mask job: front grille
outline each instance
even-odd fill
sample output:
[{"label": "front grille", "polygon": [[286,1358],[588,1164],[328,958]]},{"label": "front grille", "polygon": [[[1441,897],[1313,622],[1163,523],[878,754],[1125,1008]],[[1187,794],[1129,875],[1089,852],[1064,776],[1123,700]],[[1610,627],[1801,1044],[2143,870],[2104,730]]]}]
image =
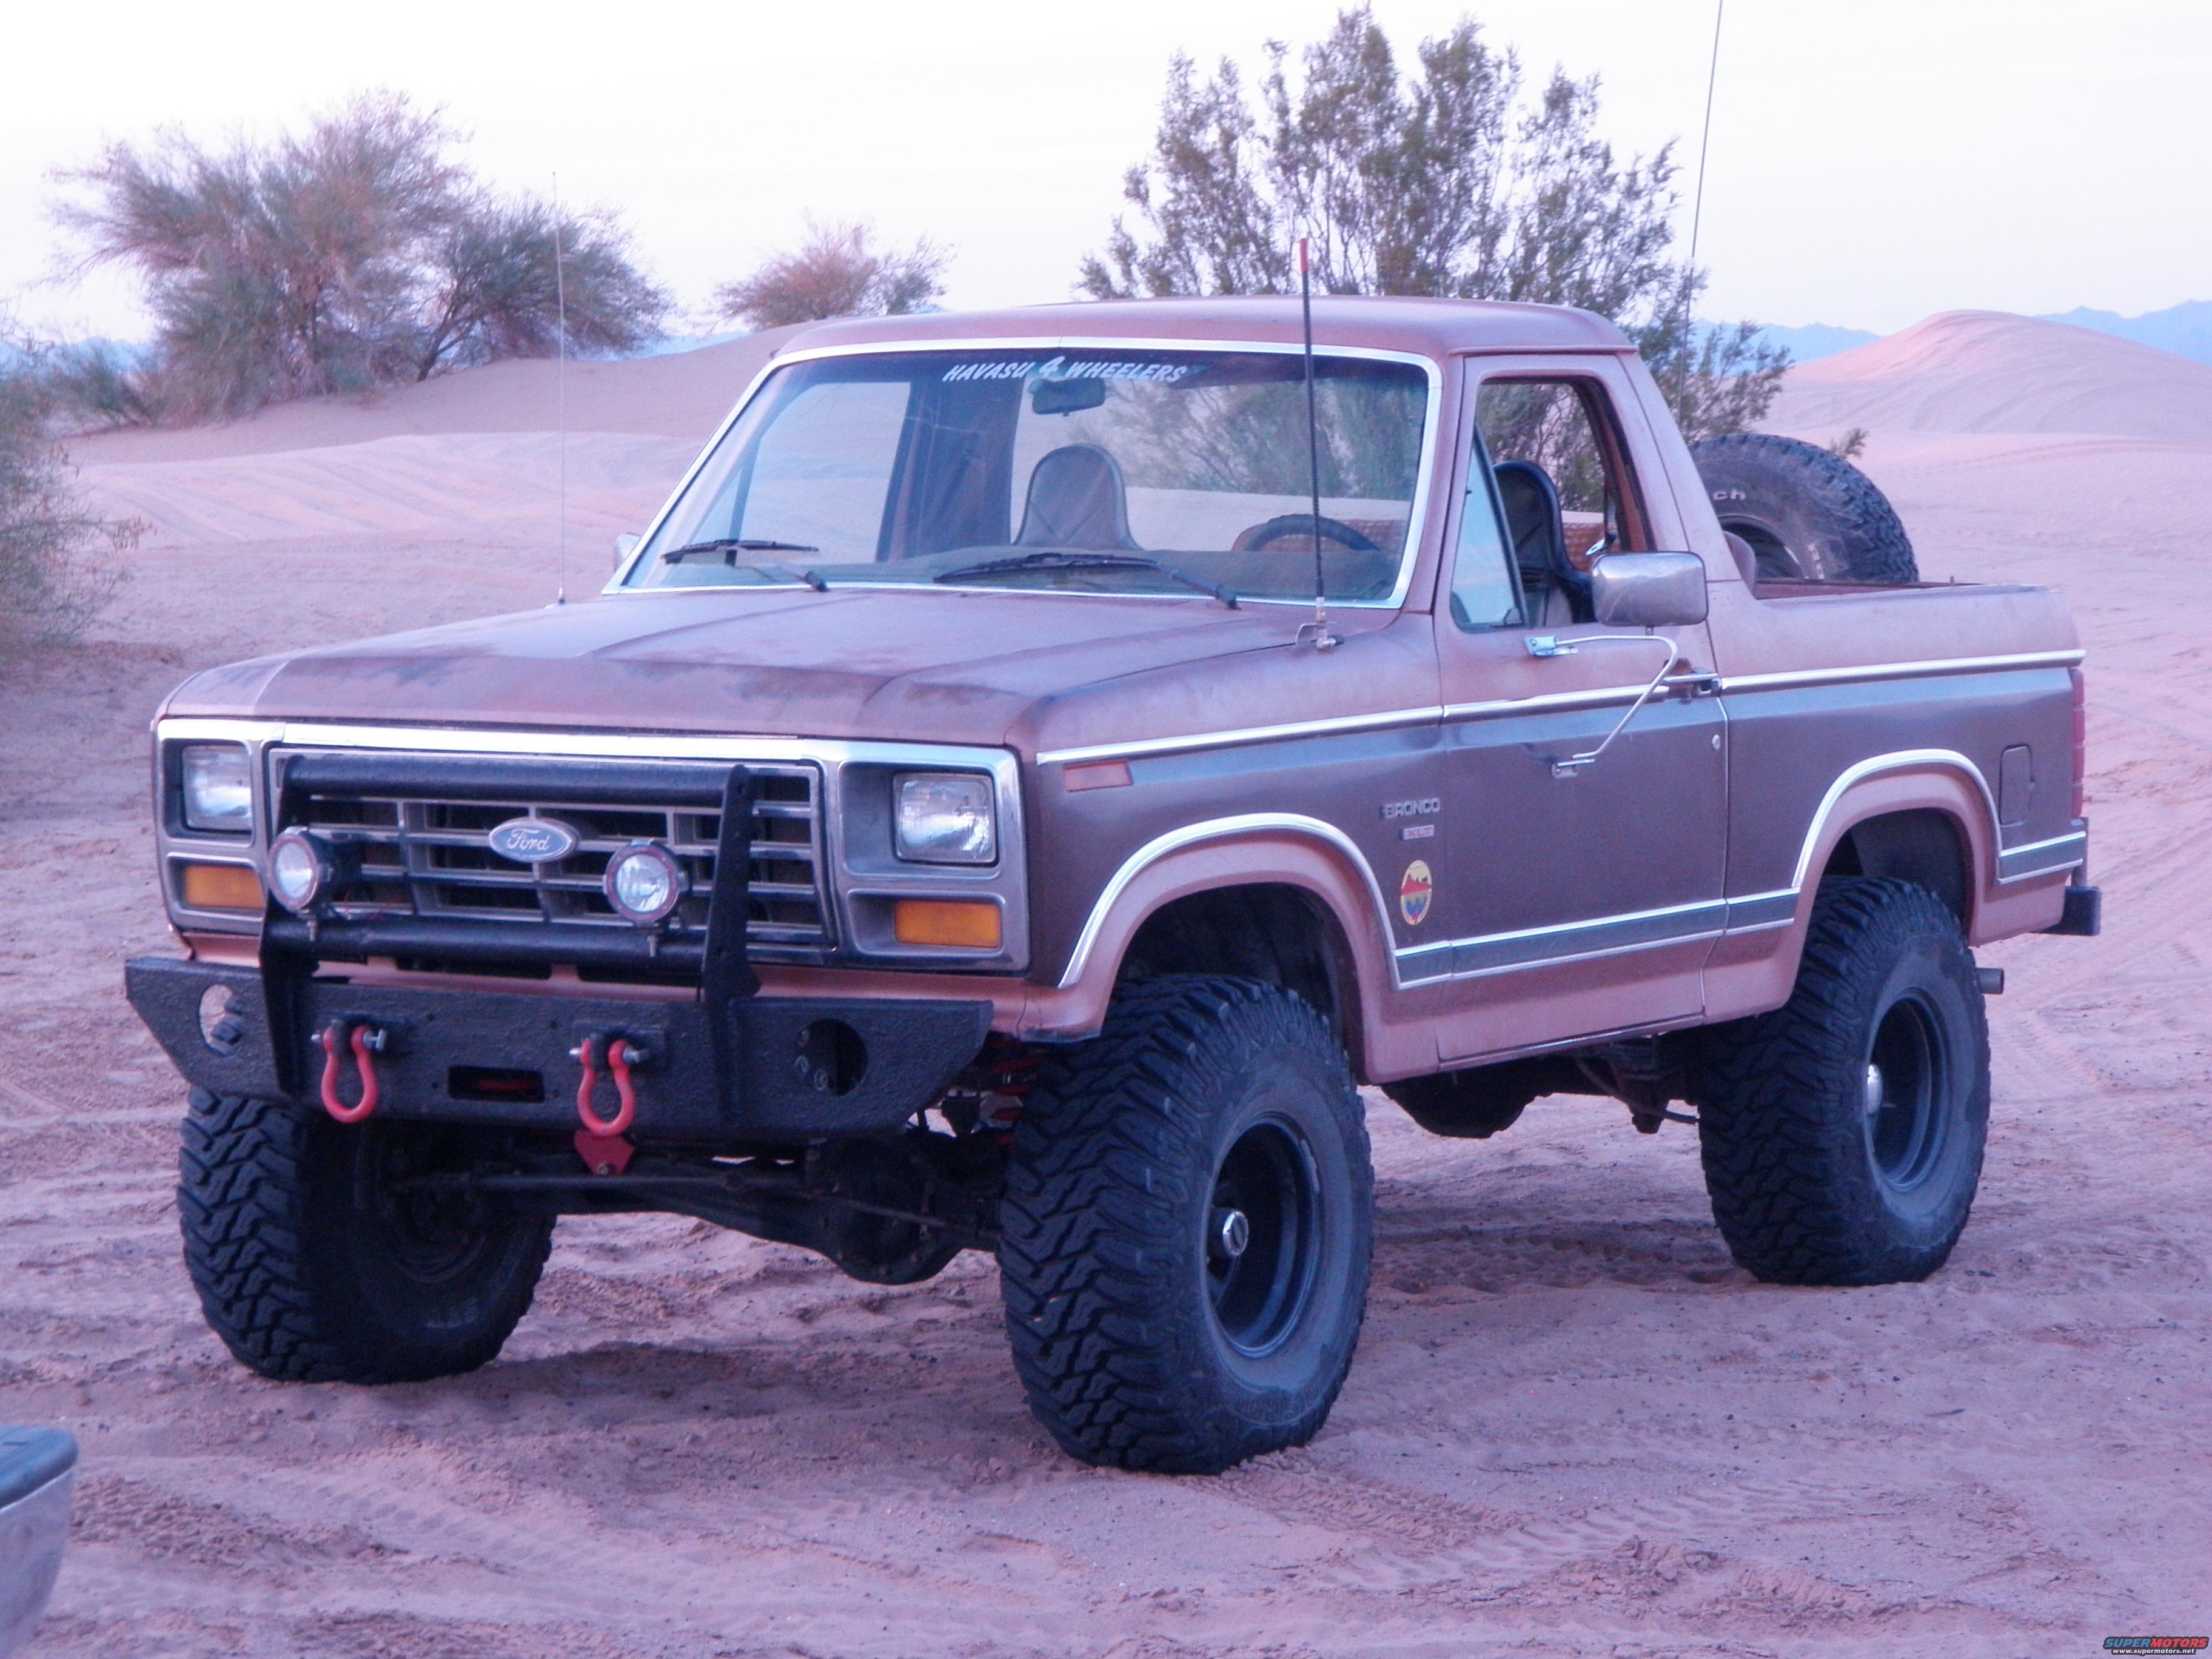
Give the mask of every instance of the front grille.
[{"label": "front grille", "polygon": [[[445,797],[434,784],[319,786],[285,790],[284,827],[298,826],[356,851],[361,874],[336,896],[331,909],[341,920],[364,921],[402,917],[628,929],[603,894],[608,857],[635,841],[659,841],[678,856],[690,884],[674,921],[678,931],[702,933],[716,882],[720,814],[709,807],[655,803],[646,788],[636,799],[609,799],[602,768],[589,800],[565,799],[557,786]],[[813,959],[832,943],[824,879],[820,773],[811,764],[747,763],[756,789],[748,884],[747,941],[756,957]],[[574,853],[558,861],[534,866],[507,860],[489,850],[487,832],[513,818],[558,819],[582,837]],[[407,770],[419,775],[432,762],[411,756]],[[685,790],[690,799],[714,799],[718,790]]]}]

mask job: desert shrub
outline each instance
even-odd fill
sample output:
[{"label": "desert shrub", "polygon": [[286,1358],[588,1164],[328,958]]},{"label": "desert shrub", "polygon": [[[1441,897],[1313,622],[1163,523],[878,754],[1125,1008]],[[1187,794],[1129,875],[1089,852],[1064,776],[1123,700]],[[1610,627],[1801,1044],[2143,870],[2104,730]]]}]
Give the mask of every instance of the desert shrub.
[{"label": "desert shrub", "polygon": [[119,580],[116,560],[136,544],[144,527],[134,521],[102,520],[88,512],[73,489],[73,473],[54,431],[58,405],[48,373],[51,349],[26,341],[0,341],[0,659],[10,657],[27,646],[56,643],[74,636],[97,611]]},{"label": "desert shrub", "polygon": [[858,222],[819,225],[809,222],[806,237],[796,249],[772,255],[751,273],[718,289],[714,297],[721,316],[759,330],[842,317],[908,314],[924,308],[940,296],[950,252],[924,239],[903,251],[879,244],[871,226]]},{"label": "desert shrub", "polygon": [[1598,134],[1599,82],[1555,71],[1531,98],[1515,52],[1492,49],[1472,19],[1417,48],[1418,70],[1403,74],[1384,30],[1366,7],[1342,12],[1327,37],[1304,48],[1294,78],[1288,46],[1271,41],[1255,95],[1233,59],[1202,82],[1188,57],[1172,61],[1152,154],[1126,173],[1123,195],[1135,218],[1116,217],[1103,251],[1084,260],[1078,289],[1093,297],[1297,292],[1294,240],[1310,238],[1316,285],[1323,291],[1529,301],[1578,307],[1613,319],[1638,345],[1690,438],[1743,428],[1765,414],[1789,361],[1748,325],[1700,331],[1692,319],[1706,274],[1671,255],[1677,197],[1672,147],[1622,160]]},{"label": "desert shrub", "polygon": [[[58,175],[70,191],[56,211],[81,247],[80,268],[115,264],[139,275],[156,327],[149,364],[125,377],[139,404],[171,419],[235,414],[291,397],[378,386],[503,356],[550,354],[558,342],[552,257],[555,211],[542,200],[492,195],[451,154],[458,137],[437,113],[417,111],[400,94],[367,94],[309,121],[305,132],[211,149],[173,130],[145,147],[113,143],[92,164]],[[571,316],[568,343],[579,351],[623,350],[650,338],[668,310],[668,298],[633,264],[621,230],[603,216],[564,218],[560,228],[580,257],[564,266]]]}]

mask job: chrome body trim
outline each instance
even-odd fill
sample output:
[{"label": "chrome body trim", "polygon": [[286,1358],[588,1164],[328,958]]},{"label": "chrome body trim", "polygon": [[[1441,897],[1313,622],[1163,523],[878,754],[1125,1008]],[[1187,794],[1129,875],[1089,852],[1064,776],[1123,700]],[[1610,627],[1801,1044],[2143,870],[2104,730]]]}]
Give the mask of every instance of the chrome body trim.
[{"label": "chrome body trim", "polygon": [[[1094,948],[1115,902],[1144,869],[1170,854],[1206,841],[1266,831],[1287,831],[1322,841],[1347,858],[1361,875],[1375,908],[1384,941],[1393,939],[1388,902],[1370,865],[1359,848],[1343,830],[1321,819],[1296,814],[1253,813],[1203,821],[1158,836],[1128,855],[1093,903],[1057,986],[1066,991],[1079,983]],[[1394,988],[1400,980],[1393,957]]]},{"label": "chrome body trim", "polygon": [[1790,689],[1797,687],[1970,672],[1991,672],[2036,667],[2075,666],[2087,654],[2081,648],[2063,651],[2001,654],[1978,657],[1932,659],[1912,662],[1722,677],[1723,692]]},{"label": "chrome body trim", "polygon": [[[664,522],[773,373],[796,363],[840,357],[1002,350],[1022,351],[1105,350],[1261,353],[1297,356],[1305,349],[1300,343],[1071,334],[878,342],[816,347],[775,356],[763,367],[641,533],[639,543],[600,592],[608,596],[670,590],[628,588],[625,585]],[[1331,601],[1340,609],[1398,610],[1405,601],[1420,553],[1431,501],[1443,419],[1443,362],[1422,354],[1370,347],[1316,346],[1316,356],[1401,363],[1422,369],[1428,383],[1422,446],[1396,580],[1389,594],[1379,599]],[[870,583],[847,580],[834,584],[833,591],[959,592],[957,588],[902,582]],[[1188,603],[1189,594],[1086,593],[1086,599],[1126,599]],[[1310,606],[1310,599],[1240,594],[1241,604]]]},{"label": "chrome body trim", "polygon": [[2003,849],[1998,857],[1998,878],[2001,883],[2010,883],[2075,869],[2086,862],[2087,839],[2086,830],[2060,836]]},{"label": "chrome body trim", "polygon": [[1963,754],[1949,750],[1928,749],[1900,751],[1869,757],[1849,767],[1831,785],[1815,811],[1802,843],[1792,878],[1792,887],[1801,895],[1806,886],[1817,846],[1829,818],[1847,790],[1864,779],[1885,772],[1935,766],[1962,772],[1974,781],[1984,805],[1992,844],[2002,844],[1996,799],[1978,766]]},{"label": "chrome body trim", "polygon": [[[1794,923],[1810,875],[1810,864],[1830,818],[1851,787],[1881,773],[1934,765],[1962,772],[1973,780],[1984,804],[1993,839],[2000,834],[1994,798],[1978,766],[1956,750],[1905,750],[1869,757],[1846,769],[1828,789],[1807,829],[1791,886],[1649,910],[1578,920],[1540,927],[1429,942],[1390,950],[1392,990],[1401,990],[1788,927]],[[1096,901],[1060,981],[1063,991],[1079,982],[1113,906],[1146,866],[1165,855],[1201,841],[1262,830],[1287,830],[1322,839],[1345,854],[1362,873],[1386,939],[1395,939],[1389,906],[1364,856],[1342,831],[1322,820],[1289,814],[1255,814],[1204,822],[1157,837],[1127,858]],[[2058,873],[2086,861],[2087,832],[2079,832],[1999,852],[1996,877],[2000,884]]]},{"label": "chrome body trim", "polygon": [[1404,986],[1470,979],[1717,938],[1726,928],[1728,901],[1717,899],[1526,929],[1433,943],[1397,952],[1401,959],[1449,954],[1446,971],[1401,979]]},{"label": "chrome body trim", "polygon": [[1040,765],[1065,764],[1237,746],[1300,738],[1434,723],[1443,712],[1439,707],[1431,706],[1364,715],[1343,716],[1201,733],[1190,736],[1103,744],[1040,751],[1036,759]]},{"label": "chrome body trim", "polygon": [[[1229,747],[1352,731],[1601,707],[1650,696],[1648,681],[1528,697],[1443,704],[1380,713],[1072,747],[1039,752],[1041,764],[1069,763]],[[2080,663],[2085,653],[2076,651],[1943,659],[1790,673],[1718,678],[1719,690],[1741,692],[1881,681],[1923,675],[2005,672],[2035,666],[2067,666]],[[1684,676],[1679,683],[1703,689],[1713,684],[1710,676]],[[1677,680],[1662,680],[1660,692],[1673,690]]]}]

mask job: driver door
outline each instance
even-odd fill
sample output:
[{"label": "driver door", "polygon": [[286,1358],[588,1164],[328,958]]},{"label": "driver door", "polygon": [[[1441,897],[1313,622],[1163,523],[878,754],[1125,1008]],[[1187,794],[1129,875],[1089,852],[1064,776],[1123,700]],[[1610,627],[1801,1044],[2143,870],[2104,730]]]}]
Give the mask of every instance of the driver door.
[{"label": "driver door", "polygon": [[[1646,630],[1596,625],[1573,577],[1595,551],[1657,550],[1650,501],[1638,487],[1634,451],[1614,409],[1634,406],[1619,363],[1592,359],[1562,374],[1558,360],[1480,359],[1461,417],[1466,465],[1448,586],[1434,614],[1443,697],[1443,801],[1449,851],[1419,951],[1404,958],[1407,981],[1445,977],[1455,990],[1438,1038],[1443,1060],[1464,1060],[1693,1019],[1703,1010],[1702,969],[1723,919],[1726,735],[1705,626]],[[1522,524],[1510,521],[1492,466],[1509,459],[1542,470],[1560,500],[1569,568],[1522,575],[1515,554],[1528,556],[1528,489],[1516,491]],[[1673,653],[1660,693],[1634,706]],[[1595,763],[1558,764],[1595,750],[1620,727]]]}]

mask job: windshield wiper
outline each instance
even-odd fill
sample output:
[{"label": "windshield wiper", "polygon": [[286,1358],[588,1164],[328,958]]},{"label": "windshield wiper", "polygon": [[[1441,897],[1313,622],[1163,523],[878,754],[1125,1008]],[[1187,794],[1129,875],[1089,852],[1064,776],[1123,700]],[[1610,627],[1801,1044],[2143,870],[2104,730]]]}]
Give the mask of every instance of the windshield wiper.
[{"label": "windshield wiper", "polygon": [[1138,554],[1055,550],[992,558],[949,568],[936,574],[932,580],[940,583],[970,576],[1066,569],[1146,569],[1164,576],[1182,585],[1212,596],[1230,609],[1240,608],[1237,595],[1227,587],[1182,572],[1155,559]]},{"label": "windshield wiper", "polygon": [[[661,555],[662,563],[675,563],[694,554],[722,553],[725,564],[735,568],[737,553],[782,551],[819,552],[819,547],[770,538],[722,538],[687,544],[667,550]],[[817,592],[828,592],[828,582],[813,570],[798,570],[777,562],[765,561],[750,566],[804,585]]]}]

